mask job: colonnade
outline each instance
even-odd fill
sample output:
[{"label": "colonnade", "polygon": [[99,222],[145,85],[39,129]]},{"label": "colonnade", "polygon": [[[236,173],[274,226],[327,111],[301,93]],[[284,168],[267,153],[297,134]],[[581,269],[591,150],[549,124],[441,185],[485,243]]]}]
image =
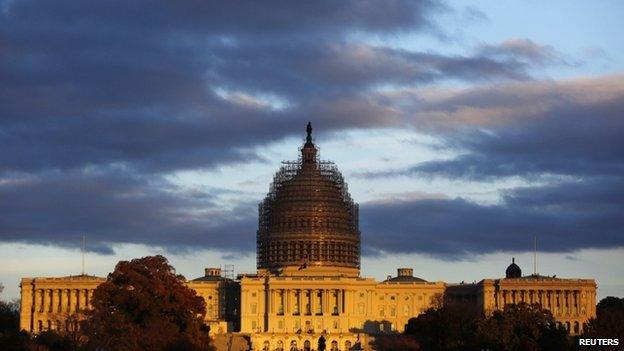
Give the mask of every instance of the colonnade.
[{"label": "colonnade", "polygon": [[577,315],[586,313],[582,310],[583,302],[580,290],[558,289],[549,290],[539,289],[502,289],[495,293],[495,308],[501,309],[508,304],[515,304],[523,302],[529,304],[538,304],[545,308],[549,309],[554,315],[566,314],[567,315]]},{"label": "colonnade", "polygon": [[337,315],[344,314],[346,309],[346,289],[270,289],[269,294],[269,308],[270,314],[279,315]]},{"label": "colonnade", "polygon": [[34,312],[45,313],[68,312],[75,312],[84,309],[90,308],[94,289],[68,289],[46,288],[43,288],[34,290]]}]

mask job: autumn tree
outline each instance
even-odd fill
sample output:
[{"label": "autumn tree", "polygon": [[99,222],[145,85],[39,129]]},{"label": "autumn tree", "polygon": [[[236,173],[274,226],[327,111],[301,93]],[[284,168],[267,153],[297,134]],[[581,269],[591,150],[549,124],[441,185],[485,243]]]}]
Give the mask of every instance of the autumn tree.
[{"label": "autumn tree", "polygon": [[211,350],[208,334],[208,328],[203,322],[206,311],[204,300],[186,286],[184,277],[177,274],[165,257],[161,255],[119,262],[116,266],[114,272],[110,273],[106,281],[95,290],[92,302],[93,310],[87,313],[87,319],[83,321],[82,328],[88,340],[85,346],[88,350],[130,351]]}]

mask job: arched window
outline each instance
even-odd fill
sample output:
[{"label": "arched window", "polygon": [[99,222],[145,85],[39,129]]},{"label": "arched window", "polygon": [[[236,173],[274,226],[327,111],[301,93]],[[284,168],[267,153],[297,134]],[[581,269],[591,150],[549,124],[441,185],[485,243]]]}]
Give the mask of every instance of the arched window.
[{"label": "arched window", "polygon": [[336,340],[332,340],[331,345],[330,351],[331,350],[332,351],[339,351],[338,346],[338,342]]},{"label": "arched window", "polygon": [[576,334],[578,334],[580,332],[579,327],[579,323],[580,322],[576,321],[574,323],[574,328],[573,332]]},{"label": "arched window", "polygon": [[352,346],[351,341],[347,340],[346,342],[345,340],[345,351],[350,351]]},{"label": "arched window", "polygon": [[296,340],[292,340],[290,343],[290,349],[288,350],[293,351],[298,351],[297,346],[297,342]]},{"label": "arched window", "polygon": [[261,350],[266,351],[270,351],[270,343],[267,339],[266,341],[264,341],[263,345],[263,349]]},{"label": "arched window", "polygon": [[304,343],[304,351],[310,351],[311,349],[311,344],[309,340],[305,340]]},{"label": "arched window", "polygon": [[283,342],[282,340],[278,340],[277,343],[276,351],[284,351],[283,346],[284,348]]}]

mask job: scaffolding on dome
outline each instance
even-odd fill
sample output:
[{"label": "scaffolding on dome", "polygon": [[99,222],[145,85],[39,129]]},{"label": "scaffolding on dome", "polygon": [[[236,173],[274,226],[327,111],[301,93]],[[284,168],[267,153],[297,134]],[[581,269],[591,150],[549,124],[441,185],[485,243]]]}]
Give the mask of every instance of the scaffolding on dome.
[{"label": "scaffolding on dome", "polygon": [[[300,155],[296,161],[282,161],[282,165],[274,177],[266,197],[259,205],[259,231],[268,230],[271,211],[271,203],[275,200],[277,192],[287,182],[293,179],[302,169],[303,163]],[[334,162],[325,160],[321,160],[315,156],[315,165],[320,174],[330,180],[336,185],[340,192],[344,203],[348,206],[352,220],[351,229],[359,232],[359,208],[358,204],[354,202],[349,193],[347,184]],[[298,152],[301,156],[301,147]]]}]

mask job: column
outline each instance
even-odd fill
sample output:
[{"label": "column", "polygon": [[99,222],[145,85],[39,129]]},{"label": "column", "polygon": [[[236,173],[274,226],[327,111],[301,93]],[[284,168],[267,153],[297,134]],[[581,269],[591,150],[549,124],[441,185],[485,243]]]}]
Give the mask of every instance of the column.
[{"label": "column", "polygon": [[325,306],[324,311],[329,315],[333,314],[332,313],[331,306],[331,290],[329,289],[325,289],[324,292],[324,300]]},{"label": "column", "polygon": [[42,289],[38,289],[36,290],[35,303],[35,311],[42,312],[43,312],[44,308],[44,303],[43,298],[44,300],[44,292]]},{"label": "column", "polygon": [[50,306],[50,293],[48,289],[44,289],[43,292],[43,312],[49,312]]},{"label": "column", "polygon": [[33,316],[33,311],[37,311],[36,306],[36,298],[35,291],[33,291],[33,285],[31,280],[22,279],[20,286],[20,317],[19,324],[20,322],[19,330],[25,330],[32,333],[34,327],[32,318]]},{"label": "column", "polygon": [[[93,306],[93,300],[92,302],[93,297],[94,289],[89,289],[88,291],[87,289],[88,299],[88,304],[89,308],[92,308]],[[218,310],[217,312],[219,315],[220,311],[220,307],[221,307],[219,302],[217,299],[218,304],[217,306]],[[219,300],[221,298],[220,294],[219,296]]]},{"label": "column", "polygon": [[283,314],[285,313],[285,299],[286,301],[285,291],[287,290],[283,289],[279,289],[278,292],[278,300],[279,298],[278,305],[278,312],[282,312],[280,313]]},{"label": "column", "polygon": [[338,313],[341,314],[343,313],[343,290],[339,288],[338,293]]},{"label": "column", "polygon": [[79,292],[81,296],[81,300],[82,304],[81,308],[84,310],[88,309],[89,304],[88,295],[88,291],[85,289],[80,289]]},{"label": "column", "polygon": [[552,311],[552,304],[551,299],[552,301],[552,295],[551,290],[545,290],[544,293],[545,294],[544,299],[544,307]]},{"label": "column", "polygon": [[566,311],[568,315],[571,315],[572,313],[572,292],[571,290],[567,290],[566,293],[566,302],[567,306]]},{"label": "column", "polygon": [[77,303],[76,301],[76,297],[75,293],[73,289],[69,289],[68,291],[69,305],[69,312],[75,312]]},{"label": "column", "polygon": [[316,311],[315,307],[316,303],[315,299],[316,297],[317,290],[315,289],[311,289],[310,292],[310,313],[311,315],[315,315]]},{"label": "column", "polygon": [[290,314],[291,312],[291,305],[290,307],[291,297],[290,299],[291,290],[289,289],[285,289],[285,298],[284,296],[285,301],[284,314]]},{"label": "column", "polygon": [[351,315],[353,314],[352,307],[352,303],[353,295],[352,290],[348,289],[347,291],[346,289],[346,302],[345,300],[347,307],[347,313]]},{"label": "column", "polygon": [[274,289],[270,289],[269,292],[269,306],[268,310],[269,314],[271,314],[275,313],[274,310]]},{"label": "column", "polygon": [[79,311],[80,309],[81,297],[80,299],[79,290],[77,289],[73,289],[73,292],[72,292],[75,297],[75,311]]},{"label": "column", "polygon": [[301,289],[297,289],[295,292],[296,296],[295,295],[296,305],[295,312],[299,314],[299,315],[303,314],[302,309],[302,301],[301,294],[302,296],[302,291]]}]

